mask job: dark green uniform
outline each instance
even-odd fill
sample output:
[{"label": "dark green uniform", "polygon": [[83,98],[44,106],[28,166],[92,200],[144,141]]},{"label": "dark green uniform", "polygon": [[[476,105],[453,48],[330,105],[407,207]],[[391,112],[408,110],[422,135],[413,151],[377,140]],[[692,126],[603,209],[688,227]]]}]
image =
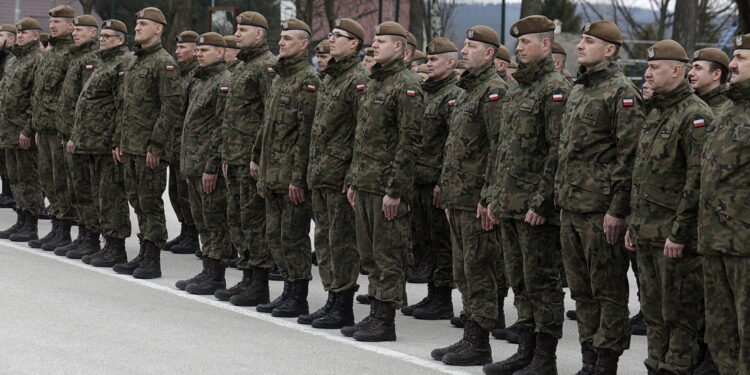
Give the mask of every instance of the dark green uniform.
[{"label": "dark green uniform", "polygon": [[720,86],[713,89],[709,91],[702,95],[697,93],[698,97],[708,104],[715,112],[722,107],[726,103],[732,101],[724,94],[726,89],[722,83]]},{"label": "dark green uniform", "polygon": [[[168,193],[171,205],[179,222],[184,225],[189,226],[195,225],[191,211],[187,179],[180,175],[181,168],[180,159],[181,147],[182,130],[181,121],[178,125],[174,126],[173,133],[172,154],[170,158],[169,173]],[[181,113],[185,113],[189,104],[189,94],[187,88],[192,79],[198,66],[197,59],[193,59],[187,62],[179,62],[180,74],[184,85],[183,96],[183,107]]]}]

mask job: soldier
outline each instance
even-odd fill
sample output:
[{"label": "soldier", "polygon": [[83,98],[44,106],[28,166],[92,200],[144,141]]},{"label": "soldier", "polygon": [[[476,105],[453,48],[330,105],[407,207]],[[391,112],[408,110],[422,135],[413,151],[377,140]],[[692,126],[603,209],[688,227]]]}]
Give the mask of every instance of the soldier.
[{"label": "soldier", "polygon": [[345,175],[350,166],[360,101],[368,80],[368,72],[358,61],[365,33],[361,25],[352,19],[345,18],[334,21],[334,27],[328,35],[331,59],[325,72],[312,129],[310,149],[310,160],[307,171],[307,183],[310,188],[315,227],[315,245],[321,281],[328,296],[326,304],[311,314],[300,316],[297,321],[302,324],[311,324],[315,328],[340,328],[354,324],[352,305],[355,291],[359,288],[357,281],[360,263],[356,245],[356,236],[353,211],[346,200],[346,188]]},{"label": "soldier", "polygon": [[371,80],[362,102],[360,115],[355,133],[354,151],[350,171],[350,185],[346,195],[350,204],[354,207],[358,249],[364,270],[368,272],[368,294],[371,298],[370,315],[355,325],[342,328],[342,334],[353,337],[360,341],[392,341],[396,339],[394,319],[396,310],[406,303],[405,285],[406,259],[410,244],[411,228],[409,216],[417,155],[423,109],[421,84],[417,75],[407,69],[404,58],[407,41],[407,31],[396,22],[385,22],[376,26],[373,47],[376,64],[372,69]]},{"label": "soldier", "polygon": [[410,61],[410,68],[415,71],[417,71],[419,66],[424,65],[427,61],[427,55],[423,52],[419,50],[415,50],[414,54],[411,60]]},{"label": "soldier", "polygon": [[552,51],[552,57],[554,61],[555,65],[555,70],[561,72],[572,84],[575,80],[575,78],[565,67],[566,63],[567,55],[566,51],[563,45],[559,42],[553,42]]},{"label": "soldier", "polygon": [[[65,163],[62,139],[55,125],[59,120],[57,113],[61,88],[71,60],[71,49],[75,46],[72,38],[74,11],[70,6],[58,6],[49,10],[50,41],[50,50],[44,54],[35,71],[35,80],[32,104],[33,108],[32,125],[37,137],[38,151],[39,179],[45,195],[50,200],[50,214],[53,218],[52,230],[37,242],[30,243],[30,247],[40,247],[48,252],[58,247],[65,246],[71,243],[70,230],[71,226],[76,219],[76,213],[72,205],[68,182],[68,174]],[[21,135],[21,146],[30,143],[31,133],[24,131]],[[79,230],[79,237],[82,241],[85,230]]]},{"label": "soldier", "polygon": [[452,247],[453,278],[461,293],[464,309],[464,338],[451,346],[433,350],[431,354],[432,358],[450,365],[483,365],[492,362],[492,356],[488,333],[495,328],[499,313],[495,261],[499,254],[499,231],[492,225],[487,225],[486,217],[478,218],[476,209],[481,203],[481,194],[492,157],[488,157],[497,142],[502,103],[501,99],[506,95],[507,85],[495,72],[494,61],[500,43],[498,34],[488,26],[479,25],[468,29],[461,54],[467,70],[457,85],[467,91],[458,98],[449,123],[450,132],[445,143],[445,153],[438,187],[436,191],[450,225],[450,235]]},{"label": "soldier", "polygon": [[[190,201],[190,193],[191,189],[188,185],[188,180],[180,174],[181,160],[180,160],[183,120],[173,127],[172,148],[169,166],[169,177],[168,190],[170,202],[177,218],[181,225],[180,235],[166,243],[164,249],[177,254],[190,254],[200,252],[200,246],[198,238],[198,234],[192,213]],[[176,45],[175,56],[180,69],[180,74],[182,82],[182,115],[187,111],[189,96],[187,88],[198,67],[198,63],[195,57],[196,42],[199,36],[196,32],[188,30],[180,33],[176,39]]]},{"label": "soldier", "polygon": [[466,70],[465,65],[463,60],[458,60],[456,63],[456,68],[455,66],[454,73],[455,71],[457,81],[460,81],[461,76],[462,76],[465,71]]},{"label": "soldier", "polygon": [[684,79],[684,71],[688,58],[684,48],[673,40],[662,40],[648,49],[648,68],[645,75],[655,94],[651,101],[652,109],[642,127],[632,175],[631,211],[624,245],[636,252],[641,290],[641,309],[647,325],[648,353],[645,365],[649,373],[690,374],[699,363],[699,338],[704,312],[702,290],[702,258],[696,253],[698,201],[700,174],[700,156],[706,132],[713,116],[709,106],[692,93],[689,85]]},{"label": "soldier", "polygon": [[703,268],[706,314],[706,340],[721,374],[750,374],[750,342],[747,313],[750,309],[747,291],[747,282],[750,277],[748,264],[750,252],[748,208],[750,204],[748,192],[748,157],[750,153],[750,103],[750,33],[735,37],[733,57],[728,67],[732,74],[730,80],[731,86],[725,95],[731,100],[721,108],[712,124],[704,129],[708,134],[702,158],[702,170],[700,188],[698,227],[699,250],[703,256]]},{"label": "soldier", "polygon": [[723,105],[731,100],[722,93],[726,90],[726,85],[729,74],[729,58],[725,52],[716,48],[705,48],[700,50],[695,51],[692,66],[689,72],[689,80],[691,87],[697,95],[716,111]]},{"label": "soldier", "polygon": [[315,54],[318,67],[321,74],[322,74],[324,70],[328,67],[329,62],[332,57],[330,50],[330,43],[328,39],[323,39],[315,48]]},{"label": "soldier", "polygon": [[220,119],[223,118],[226,98],[231,89],[229,83],[231,74],[223,60],[226,43],[223,36],[213,31],[201,35],[197,40],[195,52],[199,65],[186,89],[189,104],[186,111],[182,134],[181,151],[180,176],[187,180],[189,188],[190,207],[203,244],[203,269],[199,274],[189,279],[177,281],[176,287],[196,295],[208,295],[226,287],[225,272],[234,252],[230,242],[228,231],[225,178],[220,174],[221,164],[220,146],[222,140]]},{"label": "soldier", "polygon": [[514,84],[517,82],[513,74],[517,72],[518,68],[518,64],[516,61],[512,60],[511,61],[508,66],[506,72],[506,77],[509,84]]},{"label": "soldier", "polygon": [[374,65],[375,65],[374,54],[372,47],[368,47],[363,51],[365,51],[363,61],[362,59],[362,64],[368,71],[371,70]]},{"label": "soldier", "polygon": [[[423,81],[427,81],[429,78],[429,69],[426,64],[422,64],[417,67],[416,71],[419,76],[422,80]],[[428,269],[425,267],[423,267],[424,272],[418,276],[420,279],[419,283],[424,283],[422,276],[425,276],[424,273]],[[417,273],[417,270],[415,270],[415,274]],[[413,275],[410,277],[415,277],[415,275]],[[424,263],[420,265],[424,266]],[[412,282],[416,282],[414,281],[409,281]]]},{"label": "soldier", "polygon": [[[98,208],[94,201],[94,194],[91,188],[91,181],[88,166],[76,164],[72,152],[74,145],[69,143],[74,122],[76,104],[84,82],[92,73],[96,64],[90,63],[90,57],[99,47],[97,38],[98,30],[98,25],[95,18],[89,15],[83,15],[74,18],[73,22],[74,26],[73,35],[74,47],[70,49],[69,60],[69,67],[64,78],[57,105],[58,120],[57,125],[58,134],[64,143],[66,148],[64,155],[69,190],[72,204],[78,215],[79,230],[78,239],[72,243],[55,249],[54,254],[61,256],[67,256],[72,259],[79,259],[83,256],[92,254],[100,250]],[[84,188],[78,188],[85,184]]]},{"label": "soldier", "polygon": [[237,56],[240,51],[240,47],[237,46],[236,39],[234,35],[225,35],[224,37],[226,45],[224,56],[224,60],[230,73],[234,73],[238,67],[241,62]]},{"label": "soldier", "polygon": [[[15,26],[17,30],[16,44],[11,50],[14,56],[13,60],[8,63],[0,84],[0,147],[4,149],[6,166],[9,179],[15,192],[17,221],[14,225],[0,233],[0,238],[20,239],[28,241],[37,237],[37,221],[43,202],[37,164],[38,152],[32,128],[32,94],[35,82],[34,73],[43,55],[38,43],[41,27],[37,20],[23,17]],[[19,135],[26,134],[25,138]]]},{"label": "soldier", "polygon": [[578,53],[577,61],[581,66],[579,78],[570,93],[563,118],[560,140],[558,167],[555,180],[555,200],[561,211],[561,237],[563,257],[572,297],[575,301],[583,363],[582,374],[616,374],[618,358],[630,344],[630,326],[628,314],[628,254],[622,243],[625,230],[625,219],[629,213],[630,180],[640,126],[644,118],[641,99],[637,89],[624,75],[614,60],[623,41],[618,26],[609,20],[586,23],[577,47]]},{"label": "soldier", "polygon": [[[13,55],[10,51],[14,47],[16,38],[17,30],[15,26],[10,24],[2,24],[0,27],[0,80],[4,75],[4,73],[9,64],[7,63],[13,59]],[[10,208],[15,207],[15,201],[12,194],[9,178],[6,166],[4,151],[0,151],[0,174],[2,177],[2,191],[0,194],[0,208]]]},{"label": "soldier", "polygon": [[[112,141],[116,127],[122,119],[122,84],[125,74],[124,69],[135,57],[128,49],[126,41],[127,29],[124,23],[118,20],[107,20],[102,23],[99,35],[99,51],[81,60],[81,65],[88,77],[82,88],[76,104],[68,149],[72,154],[72,161],[76,168],[73,176],[77,194],[89,196],[92,212],[81,211],[87,227],[97,234],[93,239],[98,247],[98,233],[102,234],[106,241],[105,246],[98,252],[82,256],[83,262],[99,267],[111,267],[116,264],[126,262],[125,239],[130,236],[131,228],[122,164],[112,160],[111,151],[115,146]],[[80,248],[67,252],[80,251]]]},{"label": "soldier", "polygon": [[117,127],[114,143],[113,156],[117,162],[123,163],[126,189],[129,203],[134,209],[138,220],[140,245],[139,254],[129,262],[117,264],[112,269],[118,273],[132,275],[136,278],[146,279],[161,277],[160,252],[164,246],[167,234],[162,196],[166,185],[166,170],[169,159],[173,134],[172,127],[180,118],[182,83],[178,64],[162,47],[160,39],[166,25],[163,13],[158,8],[148,7],[136,13],[135,41],[136,45],[135,52],[136,58],[124,70],[122,122]]},{"label": "soldier", "polygon": [[407,41],[406,48],[404,51],[404,60],[407,64],[407,68],[411,68],[411,62],[414,56],[414,54],[417,48],[417,43],[416,38],[411,32],[407,31],[406,33],[407,37]]},{"label": "soldier", "polygon": [[293,18],[283,22],[280,41],[279,60],[273,67],[277,74],[269,91],[270,95],[264,118],[262,136],[256,139],[253,159],[260,163],[251,163],[251,173],[258,175],[258,191],[265,198],[266,216],[266,241],[274,260],[284,278],[284,292],[272,302],[258,305],[257,311],[271,314],[276,317],[297,317],[308,312],[307,294],[311,273],[311,248],[309,230],[312,213],[309,190],[306,179],[311,130],[320,80],[310,63],[307,53],[311,32],[309,26],[301,21]]},{"label": "soldier", "polygon": [[504,81],[508,82],[507,75],[507,70],[511,60],[510,52],[505,46],[501,45],[497,48],[495,59],[494,57],[494,65],[496,72]]},{"label": "soldier", "polygon": [[570,85],[563,75],[554,69],[554,63],[550,55],[555,29],[554,23],[543,16],[529,16],[518,21],[511,28],[511,35],[518,39],[516,53],[522,64],[514,76],[519,83],[511,86],[503,100],[504,112],[501,119],[500,138],[495,156],[496,164],[489,190],[492,194],[490,207],[477,206],[478,215],[485,216],[500,224],[506,273],[509,285],[513,288],[518,311],[519,345],[517,353],[504,361],[485,366],[484,371],[488,374],[502,374],[515,371],[519,375],[556,373],[556,345],[562,334],[563,308],[563,295],[556,253],[560,251],[556,244],[559,233],[558,213],[554,207],[553,190],[561,119]]},{"label": "soldier", "polygon": [[48,33],[41,33],[39,41],[41,50],[44,52],[46,52],[50,50],[52,46],[49,42],[50,34]]}]

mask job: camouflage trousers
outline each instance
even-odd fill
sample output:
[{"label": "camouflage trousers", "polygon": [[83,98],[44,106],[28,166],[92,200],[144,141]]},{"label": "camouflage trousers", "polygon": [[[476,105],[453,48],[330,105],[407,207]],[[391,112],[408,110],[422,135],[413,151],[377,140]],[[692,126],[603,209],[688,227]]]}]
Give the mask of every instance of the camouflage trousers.
[{"label": "camouflage trousers", "polygon": [[44,199],[39,181],[38,167],[37,160],[38,156],[36,148],[32,147],[31,149],[25,150],[18,148],[8,148],[4,150],[6,172],[11,186],[18,210],[28,212],[35,216],[39,214],[44,204]]},{"label": "camouflage trousers", "polygon": [[453,287],[452,272],[452,264],[450,230],[449,225],[445,217],[444,210],[437,207],[433,204],[433,194],[434,184],[429,185],[417,185],[412,215],[413,229],[413,250],[417,263],[422,263],[429,267],[432,271],[429,281],[433,282],[438,287]]},{"label": "camouflage trousers", "polygon": [[450,218],[450,235],[452,247],[452,259],[453,277],[458,288],[461,293],[464,313],[484,329],[489,331],[494,328],[499,312],[495,266],[500,252],[499,233],[497,229],[486,231],[481,227],[481,221],[476,218],[476,212],[457,209],[449,210]]},{"label": "camouflage trousers", "polygon": [[312,189],[311,200],[315,225],[314,241],[320,276],[325,290],[336,293],[358,288],[357,282],[360,264],[359,254],[356,245],[356,232],[354,220],[354,210],[348,202],[345,194],[337,190],[326,188]]},{"label": "camouflage trousers", "polygon": [[382,211],[383,195],[359,191],[356,193],[355,216],[357,243],[363,269],[368,272],[368,295],[382,302],[389,302],[396,308],[402,307],[406,302],[406,294],[405,285],[407,263],[406,258],[411,245],[410,207],[406,202],[402,201],[398,208],[396,218],[387,221]]},{"label": "camouflage trousers", "polygon": [[[99,221],[98,186],[98,181],[93,174],[94,155],[86,154],[72,154],[65,151],[65,155],[72,180],[71,199],[72,203],[75,208],[79,218],[79,224],[85,225],[89,229],[97,233],[101,233],[101,229]],[[108,162],[113,163],[112,157],[110,155]]]},{"label": "camouflage trousers", "polygon": [[154,169],[146,167],[146,156],[123,153],[123,164],[126,190],[129,203],[133,208],[138,220],[139,230],[138,239],[153,241],[160,249],[164,247],[167,235],[166,222],[162,196],[166,188],[167,170],[167,163],[162,160]]},{"label": "camouflage trousers", "polygon": [[641,309],[647,326],[648,356],[644,363],[648,367],[656,371],[667,370],[675,374],[691,374],[694,368],[698,365],[700,332],[704,321],[704,313],[702,257],[694,254],[687,254],[677,260],[663,256],[663,244],[637,243],[637,257],[641,290]]},{"label": "camouflage trousers", "polygon": [[299,205],[292,203],[288,195],[288,191],[283,191],[269,191],[265,196],[266,218],[266,242],[273,257],[273,261],[277,265],[282,276],[289,281],[304,280],[311,280],[312,259],[311,254],[312,248],[309,235],[312,212],[309,191],[305,191],[305,201]]},{"label": "camouflage trousers", "polygon": [[603,224],[604,213],[589,213],[583,214],[563,210],[561,214],[561,238],[562,250],[571,296],[575,300],[578,319],[579,340],[581,344],[588,344],[597,349],[607,349],[620,354],[630,347],[630,329],[628,305],[629,289],[627,274],[629,261],[629,254],[621,241],[614,245],[608,244],[604,235]]},{"label": "camouflage trousers", "polygon": [[180,175],[180,165],[179,156],[173,156],[169,163],[168,197],[178,220],[181,224],[190,226],[195,225],[192,214],[189,195],[189,188],[185,178],[187,178]]},{"label": "camouflage trousers", "polygon": [[227,217],[227,199],[225,178],[218,177],[215,190],[208,194],[204,190],[201,177],[190,177],[187,181],[191,213],[200,236],[202,253],[211,259],[219,260],[225,267],[235,255],[230,241]]},{"label": "camouflage trousers", "polygon": [[248,165],[230,165],[227,169],[226,185],[227,193],[227,216],[230,238],[234,248],[240,257],[237,268],[243,270],[252,267],[265,269],[270,271],[273,267],[273,262],[271,254],[266,245],[265,236],[265,200],[257,194],[257,181],[250,176]]},{"label": "camouflage trousers", "polygon": [[50,202],[50,215],[60,220],[71,221],[76,221],[78,218],[73,206],[71,194],[72,180],[68,168],[68,164],[65,159],[65,153],[59,137],[55,132],[39,132],[38,157],[39,178],[41,186],[45,195]]},{"label": "camouflage trousers", "polygon": [[562,285],[559,270],[559,261],[555,254],[560,251],[557,245],[558,227],[548,224],[532,226],[522,220],[512,219],[504,219],[500,224],[503,251],[507,280],[515,294],[514,303],[518,312],[518,323],[533,331],[548,334],[556,338],[561,338],[564,311]]},{"label": "camouflage trousers", "polygon": [[743,257],[703,256],[703,268],[706,314],[705,318],[706,326],[706,341],[710,349],[711,354],[721,374],[732,375],[750,375],[750,257]]}]

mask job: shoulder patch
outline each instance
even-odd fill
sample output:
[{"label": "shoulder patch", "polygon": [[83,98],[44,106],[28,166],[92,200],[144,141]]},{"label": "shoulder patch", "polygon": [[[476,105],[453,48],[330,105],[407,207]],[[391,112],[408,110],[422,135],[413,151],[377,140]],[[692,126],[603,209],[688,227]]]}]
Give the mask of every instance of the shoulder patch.
[{"label": "shoulder patch", "polygon": [[230,90],[228,86],[221,86],[219,89],[220,92],[223,93],[228,93]]},{"label": "shoulder patch", "polygon": [[165,68],[166,71],[174,71],[174,65],[166,65]]},{"label": "shoulder patch", "polygon": [[269,66],[269,68],[268,66],[266,70],[267,72],[268,73],[275,73],[275,69],[274,68]]},{"label": "shoulder patch", "polygon": [[414,90],[408,90],[407,88],[406,92],[406,96],[411,97],[415,97],[416,95],[416,91]]},{"label": "shoulder patch", "polygon": [[125,77],[125,71],[119,71],[118,73],[118,77],[122,78]]},{"label": "shoulder patch", "polygon": [[316,86],[307,84],[309,85],[304,85],[305,90],[309,91],[310,92],[315,92],[317,90]]},{"label": "shoulder patch", "polygon": [[561,93],[556,93],[552,95],[552,101],[558,102],[560,101],[564,101],[564,95]]},{"label": "shoulder patch", "polygon": [[495,93],[488,95],[488,100],[491,101],[496,101],[500,99],[500,98],[499,94]]},{"label": "shoulder patch", "polygon": [[452,107],[456,105],[457,103],[458,102],[454,99],[452,99],[448,101],[447,105],[450,107]]},{"label": "shoulder patch", "polygon": [[633,107],[635,104],[635,100],[632,98],[623,98],[622,101],[623,107]]},{"label": "shoulder patch", "polygon": [[94,65],[90,64],[88,64],[84,66],[85,70],[90,71],[94,70]]},{"label": "shoulder patch", "polygon": [[693,127],[697,128],[702,127],[706,125],[705,119],[701,118],[698,118],[693,120]]},{"label": "shoulder patch", "polygon": [[356,91],[364,91],[366,89],[366,85],[364,84],[357,84],[356,87]]}]

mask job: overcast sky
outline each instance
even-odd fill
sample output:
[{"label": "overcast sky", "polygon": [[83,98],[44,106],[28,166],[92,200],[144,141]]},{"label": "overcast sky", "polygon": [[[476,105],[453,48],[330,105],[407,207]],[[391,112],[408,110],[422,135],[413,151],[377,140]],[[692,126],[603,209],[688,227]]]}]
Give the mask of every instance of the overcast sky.
[{"label": "overcast sky", "polygon": [[[650,8],[650,4],[651,4],[650,0],[628,0],[628,4],[632,6],[647,8]],[[502,0],[459,0],[459,2],[470,3],[502,3]],[[601,1],[591,0],[590,3],[611,3],[608,1]],[[507,4],[512,3],[520,3],[520,1],[505,0]],[[674,10],[674,1],[672,1],[670,5],[670,10]]]}]

